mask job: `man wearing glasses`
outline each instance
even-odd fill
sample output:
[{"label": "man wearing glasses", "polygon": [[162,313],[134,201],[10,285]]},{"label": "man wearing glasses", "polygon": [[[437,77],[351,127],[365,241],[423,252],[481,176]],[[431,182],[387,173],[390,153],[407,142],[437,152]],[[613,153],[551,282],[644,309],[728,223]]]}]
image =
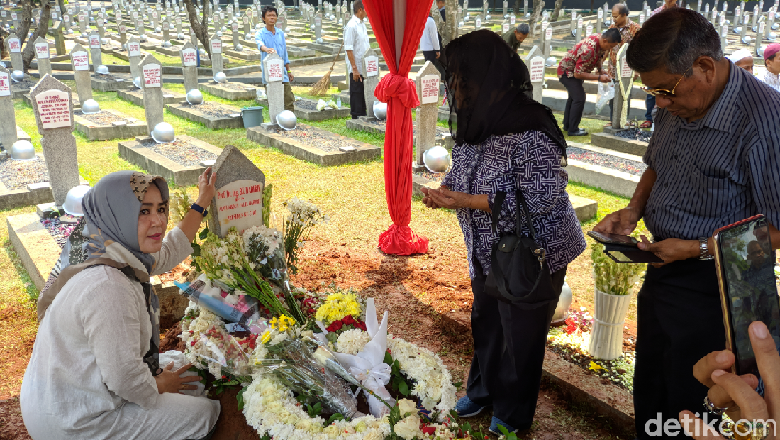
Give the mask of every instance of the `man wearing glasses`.
[{"label": "man wearing glasses", "polygon": [[[603,233],[630,234],[642,218],[653,237],[654,243],[643,237],[640,248],[652,252],[664,260],[664,264],[648,268],[644,282],[637,299],[637,333],[634,396],[637,435],[648,439],[658,417],[662,422],[677,418],[683,408],[700,412],[707,389],[692,376],[692,366],[707,354],[724,348],[725,337],[715,265],[712,259],[714,242],[711,236],[716,229],[759,213],[764,214],[771,225],[780,225],[780,94],[770,93],[768,87],[724,57],[717,32],[701,14],[684,8],[672,8],[651,16],[627,49],[627,62],[641,77],[646,92],[655,96],[657,105],[656,128],[643,159],[647,166],[627,207],[605,217],[594,229]],[[770,225],[771,240],[775,249],[780,243],[780,232]]]}]

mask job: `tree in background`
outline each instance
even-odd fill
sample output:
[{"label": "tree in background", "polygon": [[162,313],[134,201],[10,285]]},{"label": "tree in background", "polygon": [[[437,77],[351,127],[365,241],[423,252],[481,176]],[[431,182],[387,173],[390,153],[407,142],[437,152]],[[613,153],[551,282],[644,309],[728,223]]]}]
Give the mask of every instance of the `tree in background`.
[{"label": "tree in background", "polygon": [[184,0],[184,2],[188,12],[188,16],[191,28],[194,32],[198,40],[204,47],[210,58],[211,54],[210,39],[208,31],[209,0],[201,0],[202,10],[202,18],[199,20],[194,2],[195,0]]},{"label": "tree in background", "polygon": [[17,32],[17,36],[20,40],[21,45],[25,45],[22,54],[24,72],[28,72],[32,61],[35,57],[36,53],[35,48],[35,42],[38,37],[46,38],[49,27],[51,16],[51,6],[49,0],[41,0],[40,4],[41,8],[40,19],[38,25],[32,35],[28,38],[29,32],[32,25],[33,3],[31,0],[23,0],[21,4],[22,8],[20,23]]},{"label": "tree in background", "polygon": [[563,0],[556,0],[553,13],[551,17],[551,21],[553,22],[558,21],[563,2]]}]

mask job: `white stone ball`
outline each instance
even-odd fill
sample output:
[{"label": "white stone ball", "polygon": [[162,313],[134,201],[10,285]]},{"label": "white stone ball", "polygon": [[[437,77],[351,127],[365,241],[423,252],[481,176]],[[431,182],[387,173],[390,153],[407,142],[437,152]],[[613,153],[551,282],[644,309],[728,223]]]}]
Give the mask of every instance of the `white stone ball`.
[{"label": "white stone ball", "polygon": [[34,147],[32,143],[26,140],[17,140],[11,147],[11,158],[15,160],[20,160],[24,161],[31,160],[35,160],[36,156]]},{"label": "white stone ball", "polygon": [[82,202],[83,198],[91,188],[86,185],[80,185],[71,189],[67,194],[66,199],[62,207],[67,214],[75,216],[84,216]]},{"label": "white stone ball", "polygon": [[451,161],[450,155],[446,148],[437,145],[425,151],[423,155],[423,162],[427,169],[432,172],[445,172],[449,168]]},{"label": "white stone ball", "polygon": [[197,89],[192,89],[187,92],[186,97],[186,101],[191,105],[197,105],[202,103],[204,99],[202,93]]},{"label": "white stone ball", "polygon": [[297,124],[297,118],[293,111],[285,110],[277,115],[277,124],[281,127],[286,130],[291,130],[295,128]]},{"label": "white stone ball", "polygon": [[227,83],[227,78],[224,72],[217,72],[214,76],[214,78],[213,78],[216,83]]},{"label": "white stone ball", "polygon": [[107,66],[102,64],[98,66],[96,70],[96,73],[104,75],[108,75],[109,74],[109,70]]},{"label": "white stone ball", "polygon": [[545,60],[545,66],[548,67],[552,67],[556,65],[557,61],[557,60],[555,57],[551,56]]},{"label": "white stone ball", "polygon": [[159,122],[154,128],[151,134],[152,138],[158,143],[167,143],[175,141],[174,129],[169,123],[163,122]]},{"label": "white stone ball", "polygon": [[93,114],[101,112],[98,102],[93,99],[88,99],[83,102],[81,107],[82,113],[87,114]]},{"label": "white stone ball", "polygon": [[19,82],[23,80],[24,79],[24,75],[23,71],[18,70],[14,70],[11,74],[11,79],[15,82]]},{"label": "white stone ball", "polygon": [[387,103],[382,102],[380,101],[376,101],[373,106],[373,109],[375,117],[380,120],[385,120],[387,116]]},{"label": "white stone ball", "polygon": [[238,52],[242,52],[244,48],[243,47],[241,44],[238,44],[235,46],[235,50]]}]

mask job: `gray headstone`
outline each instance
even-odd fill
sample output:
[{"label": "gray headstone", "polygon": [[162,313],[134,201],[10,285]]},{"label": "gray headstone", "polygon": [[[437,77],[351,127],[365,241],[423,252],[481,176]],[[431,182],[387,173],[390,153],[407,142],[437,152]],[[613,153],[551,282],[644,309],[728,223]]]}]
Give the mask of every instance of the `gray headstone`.
[{"label": "gray headstone", "polygon": [[613,105],[612,128],[619,129],[625,126],[628,117],[630,97],[633,86],[633,82],[634,72],[628,66],[624,59],[628,45],[622,45],[617,55],[616,62],[616,80],[615,87],[616,87]]},{"label": "gray headstone", "polygon": [[55,21],[52,26],[55,42],[55,49],[57,55],[63,55],[67,54],[65,45],[64,28],[64,21]]},{"label": "gray headstone", "polygon": [[185,92],[194,89],[198,89],[198,76],[196,64],[197,50],[191,43],[187,42],[180,51],[180,55],[183,67],[183,76]]},{"label": "gray headstone", "polygon": [[233,46],[234,50],[237,50],[237,48],[240,44],[239,39],[240,35],[239,30],[239,24],[237,21],[233,21],[231,25]]},{"label": "gray headstone", "polygon": [[218,236],[224,237],[232,225],[243,231],[248,227],[262,225],[262,209],[263,191],[265,187],[265,178],[264,173],[236,148],[228,144],[217,159],[213,169],[217,176],[215,184],[217,191],[209,210],[213,214],[208,228]]},{"label": "gray headstone", "polygon": [[544,83],[545,59],[535,45],[529,52],[524,61],[531,76],[533,89],[533,93],[532,98],[537,102],[542,103],[542,94]]},{"label": "gray headstone", "polygon": [[124,22],[120,21],[118,24],[118,29],[120,41],[120,43],[124,48],[127,42],[127,28]]},{"label": "gray headstone", "polygon": [[87,18],[86,13],[80,13],[78,17],[80,33],[83,35],[86,35],[88,31],[87,24]]},{"label": "gray headstone", "polygon": [[211,48],[212,75],[216,75],[216,73],[223,71],[223,53],[222,55],[223,46],[222,42],[220,38],[216,36],[210,40]]},{"label": "gray headstone", "polygon": [[96,71],[97,66],[102,65],[101,38],[97,32],[94,32],[89,35],[89,42],[90,50],[92,65],[95,67],[92,69]]},{"label": "gray headstone", "polygon": [[[373,105],[377,100],[374,94],[375,89],[379,82],[380,78],[380,70],[377,56],[373,49],[368,49],[364,57],[364,66],[366,74],[364,81],[364,97],[367,108],[367,118],[374,118]],[[373,73],[375,69],[368,64],[375,59],[377,60],[376,67],[376,74]]]},{"label": "gray headstone", "polygon": [[11,63],[13,70],[23,71],[22,49],[21,40],[14,33],[10,33],[6,40],[6,45],[8,50],[10,54]]},{"label": "gray headstone", "polygon": [[266,90],[268,101],[270,124],[276,124],[276,116],[284,110],[284,88],[282,80],[278,78],[283,75],[283,71],[284,67],[282,58],[276,53],[271,53],[263,61],[263,74],[267,81]]},{"label": "gray headstone", "polygon": [[439,87],[440,83],[440,73],[430,61],[426,61],[418,73],[415,81],[420,102],[420,106],[416,113],[416,126],[417,130],[416,147],[416,161],[418,166],[423,165],[423,153],[435,145],[436,135],[436,126],[438,118]]},{"label": "gray headstone", "polygon": [[50,54],[49,45],[48,41],[42,37],[38,37],[35,42],[36,55],[37,59],[39,76],[41,79],[44,75],[52,73],[50,58]]},{"label": "gray headstone", "polygon": [[10,76],[10,72],[6,69],[0,66],[0,117],[3,122],[0,126],[0,142],[6,151],[10,151],[11,146],[17,141],[17,135],[14,106],[10,86],[11,81]]},{"label": "gray headstone", "polygon": [[140,65],[141,49],[139,40],[135,36],[129,39],[127,44],[128,56],[130,67],[130,72],[133,79],[141,76]]},{"label": "gray headstone", "polygon": [[82,103],[88,99],[92,99],[91,81],[89,67],[89,54],[80,44],[76,44],[70,52],[71,60],[73,66],[74,76],[77,91],[79,98]]},{"label": "gray headstone", "polygon": [[45,75],[31,91],[31,99],[39,132],[42,136],[40,141],[46,163],[55,204],[60,207],[64,202],[69,190],[80,184],[77,156],[76,140],[72,133],[74,126],[72,93],[70,88],[50,75]]},{"label": "gray headstone", "polygon": [[147,55],[140,64],[142,88],[143,88],[145,114],[147,125],[147,131],[150,133],[158,123],[163,122],[164,106],[162,87],[162,67],[160,62],[152,55]]}]

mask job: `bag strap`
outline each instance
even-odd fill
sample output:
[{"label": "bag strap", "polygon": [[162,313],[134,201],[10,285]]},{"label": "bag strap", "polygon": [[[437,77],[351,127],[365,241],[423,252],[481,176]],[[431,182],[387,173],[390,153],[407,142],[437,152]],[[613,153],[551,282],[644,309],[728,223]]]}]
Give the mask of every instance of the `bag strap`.
[{"label": "bag strap", "polygon": [[[536,243],[536,236],[531,219],[532,218],[525,198],[521,190],[517,189],[515,193],[516,199],[518,206],[518,214],[521,208],[526,221],[526,224],[529,230],[529,237]],[[497,192],[494,200],[493,209],[491,213],[492,226],[493,232],[497,234],[497,225],[501,210],[506,197],[506,192],[500,191]],[[521,225],[520,216],[516,215],[515,222],[515,232],[517,236],[522,236],[521,231]]]}]

